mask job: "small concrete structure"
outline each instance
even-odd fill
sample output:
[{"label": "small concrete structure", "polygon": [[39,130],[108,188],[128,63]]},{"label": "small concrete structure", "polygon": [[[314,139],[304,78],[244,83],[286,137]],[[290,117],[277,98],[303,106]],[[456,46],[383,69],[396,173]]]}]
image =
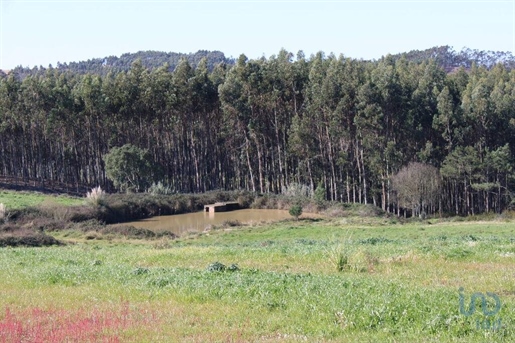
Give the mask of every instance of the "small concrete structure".
[{"label": "small concrete structure", "polygon": [[204,207],[204,211],[209,213],[222,212],[235,210],[240,208],[238,202],[218,202],[214,204],[205,205]]}]

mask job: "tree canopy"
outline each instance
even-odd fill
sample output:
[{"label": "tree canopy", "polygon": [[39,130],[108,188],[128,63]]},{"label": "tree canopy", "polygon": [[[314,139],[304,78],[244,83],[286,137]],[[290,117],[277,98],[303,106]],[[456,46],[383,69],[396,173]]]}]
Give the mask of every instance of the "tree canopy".
[{"label": "tree canopy", "polygon": [[105,164],[106,175],[120,191],[142,191],[147,189],[151,183],[158,179],[161,174],[157,172],[147,151],[139,148],[130,144],[127,144],[121,147],[114,147],[106,154],[103,157]]},{"label": "tree canopy", "polygon": [[0,175],[33,182],[59,182],[75,186],[144,190],[153,182],[161,181],[174,192],[200,192],[217,189],[247,189],[262,193],[278,193],[291,184],[306,185],[312,193],[319,185],[328,200],[374,204],[386,211],[400,214],[413,211],[413,204],[398,197],[394,179],[410,162],[435,167],[441,177],[439,197],[423,208],[430,213],[472,214],[487,211],[502,211],[510,204],[514,188],[513,155],[515,151],[515,71],[505,62],[489,65],[472,64],[449,72],[434,58],[408,58],[410,54],[384,57],[374,62],[318,53],[309,57],[281,50],[277,55],[253,60],[241,55],[233,64],[221,63],[211,67],[206,57],[194,64],[182,57],[172,71],[167,63],[155,68],[148,68],[142,60],[134,62],[127,70],[102,74],[72,72],[64,67],[44,69],[21,78],[16,73],[0,76]]}]

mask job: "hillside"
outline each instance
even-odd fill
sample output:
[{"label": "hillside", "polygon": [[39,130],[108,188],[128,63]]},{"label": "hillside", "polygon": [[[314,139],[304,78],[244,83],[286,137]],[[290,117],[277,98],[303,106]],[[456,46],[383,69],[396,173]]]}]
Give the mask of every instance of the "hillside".
[{"label": "hillside", "polygon": [[404,58],[409,61],[419,63],[430,59],[434,59],[438,65],[448,72],[451,72],[461,67],[468,69],[470,69],[474,63],[479,66],[484,66],[488,69],[499,63],[503,64],[507,68],[512,70],[515,66],[515,57],[509,52],[483,51],[475,49],[464,48],[460,51],[455,51],[451,46],[440,46],[438,47],[434,47],[424,50],[414,50],[407,52],[393,55],[394,59]]},{"label": "hillside", "polygon": [[[119,57],[115,56],[109,56],[101,58],[94,58],[84,61],[65,63],[57,63],[56,67],[60,70],[81,74],[107,75],[109,73],[117,73],[130,70],[131,65],[137,60],[141,60],[142,66],[147,69],[155,69],[162,66],[167,62],[170,72],[174,70],[182,58],[185,58],[194,69],[204,57],[207,59],[207,66],[210,71],[218,64],[223,63],[231,65],[234,64],[234,60],[225,56],[223,52],[215,51],[200,50],[194,53],[181,53],[153,51],[141,51],[134,53],[125,53]],[[44,72],[47,68],[42,67],[26,68],[19,66],[12,71],[21,78],[23,78],[28,75],[32,75]]]},{"label": "hillside", "polygon": [[[92,74],[104,76],[110,73],[116,74],[120,72],[125,72],[130,70],[132,64],[137,60],[141,60],[143,67],[147,69],[156,69],[168,63],[170,72],[174,70],[182,58],[187,59],[190,65],[195,69],[202,58],[206,57],[208,70],[212,71],[215,66],[221,63],[234,66],[235,59],[226,57],[222,51],[200,50],[194,53],[184,53],[153,51],[141,51],[134,53],[126,53],[120,56],[109,56],[90,59],[86,61],[63,63],[58,62],[57,66],[26,68],[19,66],[11,71],[21,79],[29,75],[42,74],[51,67],[55,67],[62,71],[68,71],[79,74]],[[421,50],[417,50],[391,55],[394,60],[404,58],[409,62],[420,63],[432,59],[448,73],[455,71],[461,67],[469,70],[473,64],[489,69],[501,62],[509,71],[515,67],[515,57],[509,52],[482,51],[475,49],[464,48],[460,51],[455,51],[451,46],[439,46]],[[0,71],[0,77],[6,76],[9,71]]]}]

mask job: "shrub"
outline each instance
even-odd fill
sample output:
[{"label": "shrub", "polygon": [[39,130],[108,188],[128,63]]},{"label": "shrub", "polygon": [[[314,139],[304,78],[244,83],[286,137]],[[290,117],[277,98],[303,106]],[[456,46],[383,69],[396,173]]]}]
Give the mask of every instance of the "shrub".
[{"label": "shrub", "polygon": [[255,198],[256,197],[252,194],[248,192],[244,192],[240,194],[239,194],[237,198],[237,201],[240,207],[242,208],[246,208],[250,207]]},{"label": "shrub", "polygon": [[296,205],[291,206],[289,210],[289,214],[294,217],[295,217],[296,220],[298,220],[299,216],[302,215],[302,206],[298,204],[294,204]]},{"label": "shrub", "polygon": [[9,246],[14,247],[21,246],[38,247],[54,245],[62,245],[62,243],[53,237],[40,232],[36,232],[32,230],[28,229],[19,229],[9,233],[0,235],[0,247],[4,247]]},{"label": "shrub", "polygon": [[149,193],[153,195],[169,195],[173,194],[173,192],[170,186],[165,185],[162,181],[157,182],[159,183],[152,183],[152,185],[148,188],[147,193]]},{"label": "shrub", "polygon": [[82,222],[96,219],[99,216],[99,212],[97,208],[94,208],[90,206],[74,206],[69,208],[70,213],[69,214],[68,220],[72,222]]},{"label": "shrub", "polygon": [[97,220],[95,219],[92,219],[80,222],[69,225],[68,229],[77,230],[84,232],[99,231],[103,229],[104,229],[105,225]]},{"label": "shrub", "polygon": [[254,201],[251,205],[251,208],[256,209],[281,209],[278,202],[278,198],[276,195],[268,194],[261,197],[256,197]]}]

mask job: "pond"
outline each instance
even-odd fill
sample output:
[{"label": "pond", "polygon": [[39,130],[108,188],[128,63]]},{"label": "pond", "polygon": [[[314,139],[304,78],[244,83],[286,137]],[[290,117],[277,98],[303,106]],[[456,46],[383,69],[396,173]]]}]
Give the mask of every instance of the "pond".
[{"label": "pond", "polygon": [[[243,209],[234,211],[213,213],[205,212],[198,212],[183,214],[154,217],[138,221],[124,223],[124,225],[131,225],[135,227],[149,229],[153,231],[170,231],[178,235],[188,232],[199,231],[203,231],[211,226],[220,225],[227,221],[248,224],[264,222],[270,222],[293,218],[287,210],[253,209]],[[304,214],[300,217],[314,217],[314,214]]]}]

